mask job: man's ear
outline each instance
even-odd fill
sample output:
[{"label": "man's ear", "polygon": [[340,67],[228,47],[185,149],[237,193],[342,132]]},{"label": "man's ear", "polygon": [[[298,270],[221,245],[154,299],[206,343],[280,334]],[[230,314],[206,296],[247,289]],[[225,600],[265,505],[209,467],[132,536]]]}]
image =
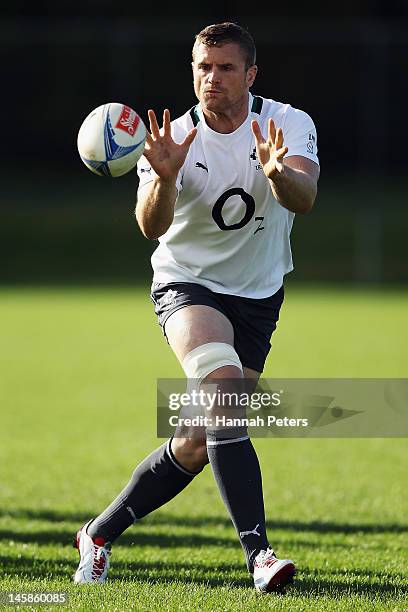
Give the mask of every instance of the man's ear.
[{"label": "man's ear", "polygon": [[254,66],[249,67],[247,71],[247,77],[246,75],[247,83],[248,87],[251,87],[255,80],[257,73],[258,69],[256,65],[252,65]]}]

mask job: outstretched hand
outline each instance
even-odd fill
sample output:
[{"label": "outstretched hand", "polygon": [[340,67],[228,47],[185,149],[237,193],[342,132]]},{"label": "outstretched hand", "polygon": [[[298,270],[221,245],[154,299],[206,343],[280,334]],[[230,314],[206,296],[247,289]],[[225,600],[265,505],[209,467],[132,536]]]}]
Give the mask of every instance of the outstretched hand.
[{"label": "outstretched hand", "polygon": [[196,135],[197,129],[193,128],[186,136],[182,143],[178,144],[174,141],[171,135],[170,118],[170,112],[166,108],[163,113],[163,127],[161,132],[153,109],[148,111],[148,116],[150,124],[150,133],[147,131],[144,155],[149,162],[155,173],[164,181],[171,181],[176,179],[177,175],[185,160],[190,146]]},{"label": "outstretched hand", "polygon": [[273,120],[269,117],[268,124],[268,135],[265,141],[257,121],[253,120],[251,125],[255,140],[256,148],[259,161],[267,178],[272,179],[278,174],[283,174],[284,168],[283,159],[288,150],[288,146],[283,146],[283,132],[281,128],[276,129]]}]

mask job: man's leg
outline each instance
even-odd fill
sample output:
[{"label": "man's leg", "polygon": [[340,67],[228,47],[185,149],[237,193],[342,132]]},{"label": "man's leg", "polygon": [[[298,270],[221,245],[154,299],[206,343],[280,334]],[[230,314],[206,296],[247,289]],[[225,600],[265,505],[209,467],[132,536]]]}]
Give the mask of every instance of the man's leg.
[{"label": "man's leg", "polygon": [[[240,538],[249,571],[252,571],[254,559],[260,551],[268,548],[265,524],[264,507],[260,466],[254,449],[248,435],[236,435],[233,430],[224,432],[211,431],[207,433],[207,453],[219,490]],[[236,378],[238,386],[244,375],[243,369],[233,348],[234,338],[232,325],[222,313],[208,306],[189,306],[174,313],[169,319],[166,325],[166,333],[170,344],[189,378],[217,381],[221,393],[225,383],[231,392],[231,382]],[[211,369],[211,351],[213,351],[214,366],[217,365],[217,349],[220,342],[232,356],[230,364]],[[173,445],[175,457],[182,460],[182,451],[185,441],[180,438],[174,438]],[[196,368],[197,362],[206,362],[204,369]],[[258,373],[245,371],[256,379]],[[192,361],[195,365],[191,368],[188,363]]]},{"label": "man's leg", "polygon": [[106,542],[113,542],[132,524],[171,500],[187,486],[208,461],[201,448],[189,448],[189,456],[188,467],[184,467],[175,457],[172,450],[171,439],[154,451],[137,466],[129,482],[113,502],[89,525],[87,532],[93,539],[101,538]]},{"label": "man's leg", "polygon": [[182,466],[174,456],[171,447],[171,439],[148,456],[136,469],[130,481],[114,501],[94,520],[89,522],[79,530],[75,542],[75,546],[80,554],[80,562],[73,581],[80,584],[91,583],[102,583],[106,581],[109,565],[110,545],[119,536],[134,522],[158,508],[174,497],[188,485],[202,468],[208,460],[205,455],[202,465],[200,458],[200,448],[196,454],[190,453],[190,460],[191,471]]}]

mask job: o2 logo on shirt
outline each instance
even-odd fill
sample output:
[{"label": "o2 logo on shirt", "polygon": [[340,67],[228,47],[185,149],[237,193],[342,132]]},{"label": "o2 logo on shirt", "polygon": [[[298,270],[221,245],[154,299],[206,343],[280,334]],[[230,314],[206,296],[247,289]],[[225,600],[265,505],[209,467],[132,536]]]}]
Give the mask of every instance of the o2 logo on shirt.
[{"label": "o2 logo on shirt", "polygon": [[[255,201],[253,197],[242,188],[233,188],[224,192],[218,199],[214,205],[212,211],[212,217],[219,228],[223,231],[237,230],[242,228],[248,224],[254,215],[255,211]],[[233,224],[227,225],[222,215],[223,208],[229,198],[236,195],[240,196],[246,207],[245,213],[241,220]],[[260,222],[254,233],[255,234],[259,231],[263,230],[262,222],[265,217],[255,217],[255,221],[260,221]]]}]

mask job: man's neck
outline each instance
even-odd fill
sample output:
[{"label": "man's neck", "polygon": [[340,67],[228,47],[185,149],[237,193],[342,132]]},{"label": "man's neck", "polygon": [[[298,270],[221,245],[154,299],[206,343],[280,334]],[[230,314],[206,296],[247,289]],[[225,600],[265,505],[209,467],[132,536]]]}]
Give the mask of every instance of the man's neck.
[{"label": "man's neck", "polygon": [[212,129],[217,132],[225,134],[231,133],[233,132],[244,123],[248,115],[248,94],[233,106],[224,111],[217,112],[206,109],[202,104],[202,109],[206,123]]}]

